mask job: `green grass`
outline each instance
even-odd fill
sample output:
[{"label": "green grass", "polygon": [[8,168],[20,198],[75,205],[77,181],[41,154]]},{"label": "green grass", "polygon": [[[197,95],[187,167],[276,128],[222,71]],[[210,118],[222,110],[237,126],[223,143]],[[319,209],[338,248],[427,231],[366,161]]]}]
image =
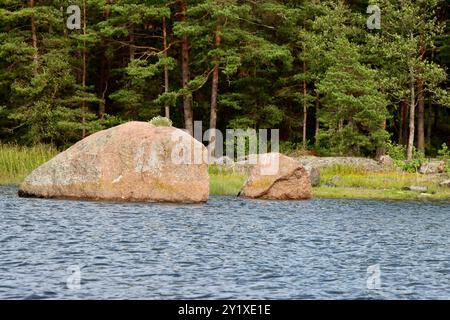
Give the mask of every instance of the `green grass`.
[{"label": "green grass", "polygon": [[367,173],[365,169],[361,167],[357,166],[345,165],[337,164],[332,166],[323,168],[320,169],[321,176],[326,175],[330,176],[339,175],[361,174],[365,174]]},{"label": "green grass", "polygon": [[360,199],[383,200],[400,200],[441,201],[450,201],[450,192],[443,189],[428,196],[421,196],[420,193],[415,192],[392,189],[385,190],[381,189],[354,188],[344,187],[331,187],[321,186],[313,188],[314,197],[318,198],[341,199]]},{"label": "green grass", "polygon": [[[321,169],[321,186],[313,188],[314,197],[319,198],[354,199],[397,200],[450,200],[450,189],[437,186],[439,181],[431,180],[430,176],[410,173],[394,172],[371,173],[367,172],[362,168],[351,166],[338,165]],[[210,176],[210,193],[213,195],[229,195],[233,196],[237,195],[245,182],[247,174],[216,166],[211,166],[209,170]],[[420,195],[420,193],[402,190],[404,187],[413,185],[424,186],[428,187],[427,196]],[[327,186],[332,180],[335,186]]]},{"label": "green grass", "polygon": [[[436,180],[427,175],[423,175],[416,173],[408,173],[395,171],[378,173],[366,172],[361,168],[342,166],[333,166],[335,167],[323,168],[321,171],[321,186],[314,189],[314,196],[321,198],[345,198],[368,199],[416,200],[421,200],[425,199],[432,200],[450,200],[450,188],[439,187],[440,180]],[[429,196],[424,196],[417,192],[405,191],[402,189],[409,186],[427,186]]]},{"label": "green grass", "polygon": [[246,174],[239,172],[231,170],[223,169],[218,166],[209,166],[210,182],[210,195],[217,195],[236,196],[239,192],[244,184],[246,179]]},{"label": "green grass", "polygon": [[46,145],[38,145],[31,147],[25,147],[14,145],[0,143],[0,184],[18,184],[33,170],[42,164],[55,156],[58,152],[54,147]]}]

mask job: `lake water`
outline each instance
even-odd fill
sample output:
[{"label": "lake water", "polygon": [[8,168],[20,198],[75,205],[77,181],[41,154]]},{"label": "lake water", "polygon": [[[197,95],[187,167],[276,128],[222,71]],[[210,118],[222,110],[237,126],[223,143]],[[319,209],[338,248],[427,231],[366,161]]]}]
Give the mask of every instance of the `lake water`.
[{"label": "lake water", "polygon": [[[174,205],[85,202],[17,198],[15,187],[0,187],[0,298],[9,299],[262,299],[450,299],[450,203],[389,202],[345,200],[315,200],[300,202],[251,201],[227,197],[212,197],[206,205]],[[380,275],[367,273],[367,267],[379,264]],[[375,287],[366,285],[368,277],[379,279]]]}]

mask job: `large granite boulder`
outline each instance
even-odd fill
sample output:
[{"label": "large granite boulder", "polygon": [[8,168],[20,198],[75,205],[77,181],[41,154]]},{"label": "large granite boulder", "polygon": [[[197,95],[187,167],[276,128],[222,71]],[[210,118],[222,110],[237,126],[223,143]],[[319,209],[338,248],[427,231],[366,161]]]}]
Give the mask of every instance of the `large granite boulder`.
[{"label": "large granite boulder", "polygon": [[146,122],[131,122],[98,132],[82,140],[32,172],[20,186],[19,195],[33,197],[128,201],[197,203],[207,201],[209,193],[209,180],[206,149],[202,144],[183,131],[172,127],[158,127]]},{"label": "large granite boulder", "polygon": [[278,153],[267,153],[258,156],[258,160],[244,186],[239,194],[241,197],[261,199],[286,200],[299,200],[312,198],[312,190],[310,178],[308,173],[302,165],[294,159]]}]

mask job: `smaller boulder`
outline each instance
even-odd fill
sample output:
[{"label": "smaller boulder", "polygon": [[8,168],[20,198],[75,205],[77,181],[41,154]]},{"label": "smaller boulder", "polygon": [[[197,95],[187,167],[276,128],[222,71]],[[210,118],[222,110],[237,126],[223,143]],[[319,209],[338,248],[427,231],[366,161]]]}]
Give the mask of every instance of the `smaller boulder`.
[{"label": "smaller boulder", "polygon": [[336,176],[334,176],[328,181],[327,186],[330,187],[337,187],[338,183],[342,180],[342,177],[338,175]]},{"label": "smaller boulder", "polygon": [[388,155],[382,155],[378,160],[378,162],[381,166],[390,168],[394,166],[394,160]]},{"label": "smaller boulder", "polygon": [[442,181],[439,185],[442,187],[450,187],[450,179],[448,180]]},{"label": "smaller boulder", "polygon": [[408,187],[404,187],[403,190],[407,191],[411,191],[423,193],[426,193],[428,189],[426,186],[406,186]]},{"label": "smaller boulder", "polygon": [[310,178],[308,173],[304,167],[296,160],[278,153],[258,154],[258,160],[244,186],[239,194],[241,197],[257,199],[288,200],[300,200],[312,198],[312,191]]},{"label": "smaller boulder", "polygon": [[305,168],[306,170],[309,174],[311,182],[311,185],[314,187],[320,186],[321,180],[320,172],[319,169],[311,166],[306,165]]},{"label": "smaller boulder", "polygon": [[445,169],[445,162],[443,161],[429,161],[431,162],[424,163],[421,165],[418,171],[421,174],[434,174],[443,173]]},{"label": "smaller boulder", "polygon": [[212,158],[209,160],[209,164],[218,165],[223,165],[232,166],[235,164],[234,160],[227,156],[221,156],[223,157],[216,158]]},{"label": "smaller boulder", "polygon": [[417,197],[417,199],[424,201],[425,201],[429,200],[433,198],[433,194],[427,193],[420,193]]}]

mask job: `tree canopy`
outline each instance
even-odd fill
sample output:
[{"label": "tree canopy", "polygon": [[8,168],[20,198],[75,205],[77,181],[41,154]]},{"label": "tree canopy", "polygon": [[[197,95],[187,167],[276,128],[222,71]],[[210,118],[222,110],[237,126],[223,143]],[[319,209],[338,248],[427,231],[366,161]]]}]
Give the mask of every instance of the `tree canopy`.
[{"label": "tree canopy", "polygon": [[[228,128],[247,129],[280,128],[281,147],[304,147],[322,154],[374,156],[384,152],[385,144],[396,143],[405,146],[409,158],[415,149],[433,156],[444,142],[450,145],[450,97],[449,93],[450,41],[450,4],[445,0],[364,0],[297,0],[177,0],[173,1],[101,0],[46,1],[42,0],[5,0],[0,3],[0,141],[23,144],[48,143],[65,148],[91,133],[130,120],[147,121],[158,115],[170,117],[175,126],[192,130],[192,121],[203,121],[205,131],[210,128]],[[369,4],[380,6],[381,22],[379,29],[369,29],[366,24]],[[70,29],[66,26],[69,4],[80,7],[80,28]]]}]

